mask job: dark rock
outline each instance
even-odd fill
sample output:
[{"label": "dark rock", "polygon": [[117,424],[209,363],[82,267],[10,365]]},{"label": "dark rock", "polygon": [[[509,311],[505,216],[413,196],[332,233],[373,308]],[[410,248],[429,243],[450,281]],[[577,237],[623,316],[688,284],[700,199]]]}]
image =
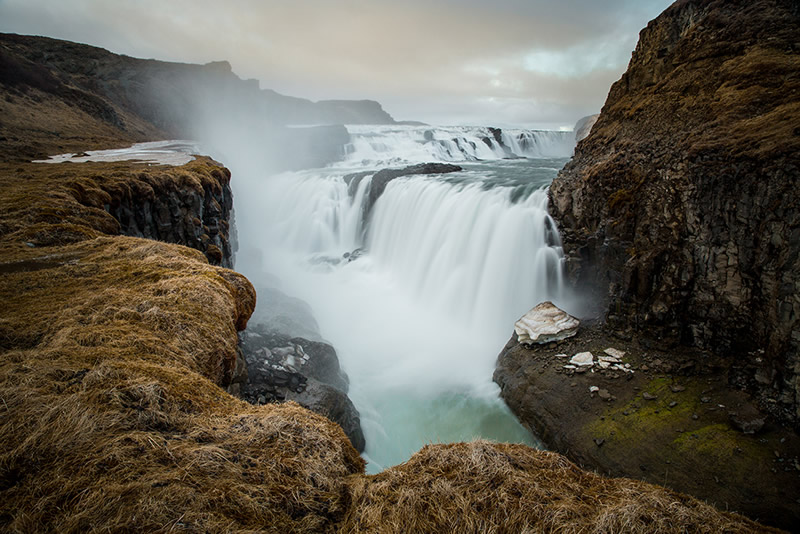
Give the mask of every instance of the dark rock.
[{"label": "dark rock", "polygon": [[734,428],[745,434],[756,434],[762,430],[766,422],[765,416],[752,405],[747,404],[737,409],[737,412],[729,412],[729,421]]},{"label": "dark rock", "polygon": [[375,173],[372,178],[368,197],[364,206],[364,216],[365,220],[368,218],[372,208],[377,200],[383,192],[390,181],[400,177],[415,175],[421,175],[442,174],[456,172],[463,170],[463,168],[457,165],[441,163],[423,163],[399,169],[383,169]]},{"label": "dark rock", "polygon": [[286,400],[292,400],[316,413],[324,416],[340,425],[356,450],[363,453],[365,446],[365,439],[360,424],[360,415],[347,394],[341,390],[329,385],[310,378],[305,388],[299,392],[289,392],[286,396]]},{"label": "dark rock", "polygon": [[233,255],[230,231],[233,201],[230,185],[231,172],[227,169],[207,158],[209,162],[219,167],[211,172],[216,183],[209,181],[202,186],[202,193],[194,188],[166,189],[175,186],[173,182],[153,180],[146,173],[139,176],[141,183],[136,186],[149,194],[141,194],[132,188],[109,188],[111,201],[105,208],[120,224],[120,234],[141,237],[180,244],[199,250],[204,253],[211,264],[233,268]]},{"label": "dark rock", "polygon": [[328,418],[341,426],[357,450],[363,453],[364,437],[360,425],[359,413],[347,395],[348,380],[341,368],[334,348],[326,343],[277,333],[259,324],[254,324],[240,334],[240,345],[247,367],[247,381],[238,386],[241,397],[251,403],[280,402],[292,400]]},{"label": "dark rock", "polygon": [[643,394],[642,392],[642,399],[650,401],[655,400],[659,397],[656,395],[654,395],[648,392],[644,392]]}]

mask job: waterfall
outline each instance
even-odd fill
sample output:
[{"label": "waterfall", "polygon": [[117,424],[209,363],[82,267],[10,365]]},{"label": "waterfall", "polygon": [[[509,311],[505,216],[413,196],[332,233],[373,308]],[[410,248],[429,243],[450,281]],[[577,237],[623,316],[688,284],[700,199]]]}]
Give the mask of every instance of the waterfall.
[{"label": "waterfall", "polygon": [[403,162],[456,161],[482,161],[526,157],[530,158],[571,157],[575,144],[573,131],[503,130],[484,127],[458,127],[382,126],[364,126],[352,125],[347,127],[352,140],[345,148],[345,162],[378,165],[389,165]]},{"label": "waterfall", "polygon": [[420,302],[435,305],[444,312],[473,326],[489,315],[504,321],[499,327],[507,329],[508,321],[522,314],[538,301],[558,299],[562,290],[560,244],[547,230],[555,226],[547,211],[547,195],[542,188],[513,203],[514,188],[500,187],[486,190],[479,184],[453,185],[434,179],[409,178],[392,181],[377,202],[367,236],[366,248],[378,266],[392,271],[405,287],[414,293]]},{"label": "waterfall", "polygon": [[[367,444],[365,454],[372,472],[403,461],[427,442],[467,440],[476,437],[536,444],[535,440],[522,428],[499,397],[499,390],[491,380],[496,355],[511,335],[514,321],[542,299],[564,304],[561,246],[555,224],[548,214],[546,188],[565,159],[507,159],[511,150],[527,153],[554,150],[561,133],[502,132],[479,128],[351,127],[351,149],[345,161],[325,168],[281,174],[248,186],[245,200],[236,199],[245,212],[238,232],[244,247],[261,250],[265,269],[281,280],[280,289],[311,304],[323,336],[336,347],[343,367],[350,377],[350,396],[361,413]],[[430,160],[462,162],[463,171],[441,175],[400,177],[391,181],[368,211],[372,175],[389,160],[398,166]],[[240,263],[248,277],[260,276]]]}]

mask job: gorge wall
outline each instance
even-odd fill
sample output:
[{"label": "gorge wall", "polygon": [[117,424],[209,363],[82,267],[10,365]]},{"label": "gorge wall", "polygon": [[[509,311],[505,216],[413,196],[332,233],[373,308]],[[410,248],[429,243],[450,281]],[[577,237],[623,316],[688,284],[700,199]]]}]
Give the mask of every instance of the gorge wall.
[{"label": "gorge wall", "polygon": [[680,344],[705,348],[730,358],[730,380],[759,394],[763,407],[780,420],[796,424],[800,419],[800,196],[800,40],[800,4],[790,0],[729,1],[680,0],[644,28],[626,73],[612,87],[597,123],[551,186],[551,211],[559,223],[572,277],[584,291],[591,292],[608,328],[624,336],[633,333],[663,348]]}]

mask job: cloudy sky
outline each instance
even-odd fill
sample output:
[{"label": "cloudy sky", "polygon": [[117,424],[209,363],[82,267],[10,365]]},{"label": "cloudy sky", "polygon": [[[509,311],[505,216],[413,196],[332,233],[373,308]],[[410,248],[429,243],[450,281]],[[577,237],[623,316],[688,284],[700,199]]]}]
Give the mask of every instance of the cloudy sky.
[{"label": "cloudy sky", "polygon": [[665,0],[167,0],[0,0],[0,31],[51,36],[95,45],[130,56],[199,63],[228,59],[239,77],[260,79],[261,87],[314,100],[336,98],[379,100],[396,119],[415,119],[437,124],[476,124],[521,125],[550,128],[571,126],[579,117],[600,111],[610,86],[624,71],[641,29],[672,2]]}]

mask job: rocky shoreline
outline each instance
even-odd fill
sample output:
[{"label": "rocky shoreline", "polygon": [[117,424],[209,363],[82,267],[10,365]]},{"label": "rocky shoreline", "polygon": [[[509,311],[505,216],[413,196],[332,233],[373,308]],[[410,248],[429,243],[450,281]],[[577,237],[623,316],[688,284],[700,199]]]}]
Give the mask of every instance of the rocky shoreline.
[{"label": "rocky shoreline", "polygon": [[[585,468],[610,476],[637,478],[699,497],[722,509],[734,510],[767,524],[793,530],[800,521],[800,440],[796,434],[765,418],[747,394],[730,385],[726,361],[699,349],[665,350],[608,334],[600,323],[583,323],[572,338],[540,344],[520,344],[515,333],[499,356],[494,377],[508,406],[548,449],[558,451]],[[621,370],[607,358],[606,351],[620,355]],[[589,362],[574,360],[574,356],[589,354]]]}]

